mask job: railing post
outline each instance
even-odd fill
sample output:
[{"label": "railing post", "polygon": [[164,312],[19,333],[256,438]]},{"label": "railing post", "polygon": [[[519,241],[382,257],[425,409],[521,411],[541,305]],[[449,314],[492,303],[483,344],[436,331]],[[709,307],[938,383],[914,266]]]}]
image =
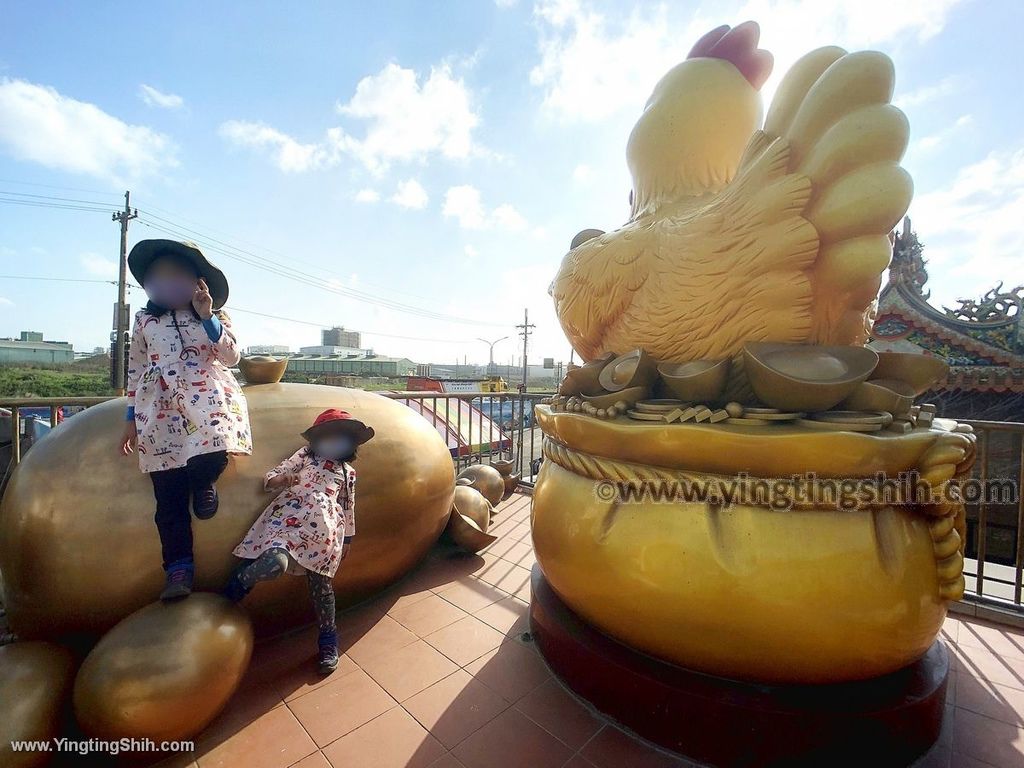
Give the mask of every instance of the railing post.
[{"label": "railing post", "polygon": [[11,408],[12,419],[11,420],[11,460],[12,466],[17,466],[20,462],[21,455],[20,432],[20,413],[19,409],[16,405]]},{"label": "railing post", "polygon": [[1017,490],[1017,502],[1018,506],[1015,569],[1014,602],[1017,606],[1021,606],[1022,594],[1022,580],[1024,580],[1024,495],[1024,446],[1024,431],[1020,435],[1020,463]]},{"label": "railing post", "polygon": [[50,425],[51,429],[56,427],[58,423],[58,413],[61,406],[50,405]]},{"label": "railing post", "polygon": [[[977,562],[976,573],[976,586],[975,591],[978,596],[983,596],[984,571],[987,543],[987,508],[985,494],[982,494],[977,506],[978,520]],[[980,429],[979,440],[981,444],[981,457],[979,473],[981,487],[984,488],[988,477],[988,468],[989,446],[991,434],[988,429]]]}]

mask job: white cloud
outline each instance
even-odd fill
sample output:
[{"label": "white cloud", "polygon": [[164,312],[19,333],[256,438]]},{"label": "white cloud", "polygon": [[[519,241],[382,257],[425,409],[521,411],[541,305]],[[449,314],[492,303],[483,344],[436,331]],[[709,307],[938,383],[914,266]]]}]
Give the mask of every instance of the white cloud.
[{"label": "white cloud", "polygon": [[963,115],[944,129],[936,133],[923,137],[915,143],[914,149],[921,151],[929,151],[934,149],[947,141],[964,128],[973,124],[973,119],[971,115]]},{"label": "white cloud", "polygon": [[238,146],[266,150],[279,169],[285,172],[302,172],[335,164],[338,160],[321,144],[304,144],[289,136],[263,123],[233,120],[221,124],[219,131],[220,135]]},{"label": "white cloud", "polygon": [[961,168],[949,184],[916,197],[910,213],[916,230],[925,246],[925,257],[933,264],[942,266],[942,270],[933,270],[930,285],[935,284],[937,298],[946,302],[963,292],[979,293],[1005,279],[1015,285],[1019,282],[1020,255],[1024,250],[1024,229],[1020,224],[1024,203],[1024,145],[1012,151],[994,151],[982,160]]},{"label": "white cloud", "polygon": [[365,188],[358,191],[355,196],[355,200],[358,202],[367,203],[375,203],[379,201],[380,195],[377,191],[369,188]]},{"label": "white cloud", "polygon": [[85,253],[80,256],[80,263],[89,274],[108,279],[117,280],[119,276],[119,268],[117,262],[112,259],[105,258],[95,253]]},{"label": "white cloud", "polygon": [[378,176],[396,162],[425,162],[432,154],[455,160],[488,153],[474,141],[473,132],[479,123],[471,92],[463,80],[455,75],[450,64],[445,63],[432,68],[426,78],[412,70],[391,62],[378,73],[361,79],[352,98],[335,106],[341,116],[367,122],[364,134],[360,139],[341,126],[331,127],[317,142],[305,143],[264,123],[234,120],[221,125],[221,135],[237,144],[267,151],[280,169],[287,171],[304,171],[333,166],[346,154],[353,157]]},{"label": "white cloud", "polygon": [[964,88],[964,81],[962,77],[954,75],[947,77],[936,83],[923,86],[913,91],[897,94],[893,99],[893,104],[905,111],[910,108],[922,105],[952,94]]},{"label": "white cloud", "polygon": [[465,229],[476,230],[495,228],[508,231],[519,231],[527,227],[527,221],[515,207],[507,203],[501,204],[489,212],[483,204],[480,191],[471,185],[460,185],[447,189],[442,212],[445,217],[457,219],[460,227]]},{"label": "white cloud", "polygon": [[409,179],[404,181],[399,181],[397,187],[395,194],[391,197],[391,201],[402,207],[413,209],[421,209],[425,208],[428,202],[429,198],[427,193],[420,183],[415,179]]},{"label": "white cloud", "polygon": [[452,159],[467,158],[477,150],[472,133],[479,123],[470,91],[462,79],[454,76],[450,66],[445,64],[432,68],[428,77],[422,78],[413,70],[391,62],[375,75],[364,77],[358,84],[351,101],[336,108],[343,115],[368,121],[365,134],[360,140],[339,129],[336,138],[339,147],[357,158],[371,171],[380,172],[396,161],[422,160],[433,153]]},{"label": "white cloud", "polygon": [[[634,10],[620,22],[612,22],[587,0],[539,0],[534,9],[540,60],[530,73],[531,82],[542,91],[545,111],[565,121],[599,121],[627,107],[639,112],[655,83],[670,67],[681,61],[697,38],[717,25],[725,10],[712,19],[688,8],[684,18],[673,17],[665,3],[644,11]],[[774,76],[762,91],[768,104],[777,82],[797,58],[816,47],[833,43],[851,49],[929,39],[943,29],[951,8],[963,0],[908,0],[902,3],[880,0],[840,3],[806,0],[749,0],[727,15],[728,19],[759,19],[763,28],[760,46],[774,53],[776,63]]]},{"label": "white cloud", "polygon": [[147,127],[127,124],[90,103],[64,96],[53,88],[16,79],[0,78],[0,146],[16,159],[38,163],[48,167],[120,182],[125,182],[154,174],[177,165],[174,146],[169,138]]},{"label": "white cloud", "polygon": [[153,87],[146,84],[140,84],[140,96],[146,105],[172,110],[179,109],[184,106],[184,99],[180,96],[175,94],[165,93]]},{"label": "white cloud", "polygon": [[468,259],[475,259],[479,255],[479,251],[474,246],[467,244],[464,248],[464,252]]},{"label": "white cloud", "polygon": [[591,179],[593,175],[593,169],[588,164],[578,164],[573,172],[573,179],[577,182],[585,182]]},{"label": "white cloud", "polygon": [[0,297],[0,306],[9,307],[14,307],[14,302],[9,299],[5,297]]}]

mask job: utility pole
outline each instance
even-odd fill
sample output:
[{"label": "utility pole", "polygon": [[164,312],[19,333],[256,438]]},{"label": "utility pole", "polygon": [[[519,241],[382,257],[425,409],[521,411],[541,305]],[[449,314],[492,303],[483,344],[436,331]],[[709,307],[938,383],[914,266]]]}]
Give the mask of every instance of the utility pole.
[{"label": "utility pole", "polygon": [[527,351],[528,339],[532,329],[535,328],[535,324],[530,324],[528,320],[528,309],[524,309],[524,323],[516,326],[520,330],[520,334],[523,338],[522,379],[522,391],[525,392],[527,387],[527,376],[528,372],[527,359]]},{"label": "utility pole", "polygon": [[115,331],[114,358],[112,362],[114,387],[119,395],[125,395],[126,375],[126,341],[128,321],[128,309],[126,304],[127,276],[127,234],[129,221],[139,216],[136,208],[133,212],[130,206],[130,191],[125,191],[125,207],[123,211],[112,214],[112,221],[120,222],[120,246],[118,299],[115,309]]}]

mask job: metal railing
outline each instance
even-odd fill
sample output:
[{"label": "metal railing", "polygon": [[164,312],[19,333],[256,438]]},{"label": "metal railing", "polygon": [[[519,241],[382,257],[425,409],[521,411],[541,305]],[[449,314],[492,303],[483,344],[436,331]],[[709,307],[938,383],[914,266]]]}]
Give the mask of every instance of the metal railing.
[{"label": "metal railing", "polygon": [[965,601],[982,603],[1023,612],[1022,604],[1022,575],[1024,571],[1024,501],[1021,497],[1021,490],[1024,486],[1024,423],[962,420],[973,427],[978,437],[977,456],[972,475],[979,481],[978,488],[996,487],[992,482],[1012,491],[1013,499],[993,500],[982,495],[976,503],[967,503],[968,531],[964,572],[966,584]]}]

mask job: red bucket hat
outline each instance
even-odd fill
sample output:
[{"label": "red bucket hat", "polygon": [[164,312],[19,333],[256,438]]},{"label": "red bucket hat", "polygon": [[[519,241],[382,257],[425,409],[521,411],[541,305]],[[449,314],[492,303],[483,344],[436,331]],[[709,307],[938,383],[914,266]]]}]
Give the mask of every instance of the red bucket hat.
[{"label": "red bucket hat", "polygon": [[339,409],[332,408],[324,411],[317,416],[312,426],[303,432],[301,436],[310,441],[316,436],[326,432],[341,431],[349,433],[358,445],[366,442],[372,438],[375,434],[373,429],[352,416],[349,412]]}]

